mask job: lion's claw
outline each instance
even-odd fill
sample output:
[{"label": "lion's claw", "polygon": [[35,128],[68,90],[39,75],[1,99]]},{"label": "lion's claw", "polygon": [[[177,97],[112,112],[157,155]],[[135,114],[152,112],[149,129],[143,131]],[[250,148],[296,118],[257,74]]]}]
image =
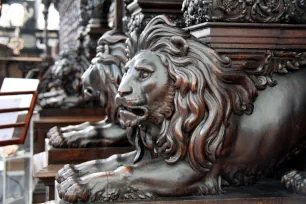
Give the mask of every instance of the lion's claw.
[{"label": "lion's claw", "polygon": [[56,126],[52,128],[47,132],[47,138],[49,138],[55,133],[59,131],[59,128]]},{"label": "lion's claw", "polygon": [[306,195],[306,172],[301,172],[294,170],[289,172],[284,175],[283,174],[282,180],[281,180],[283,184],[284,184],[287,189],[291,189],[293,191],[298,194]]},{"label": "lion's claw", "polygon": [[49,144],[54,147],[57,148],[61,148],[65,147],[76,148],[80,147],[81,144],[86,138],[82,132],[83,131],[75,131],[65,132],[61,129],[56,127],[53,128],[48,131],[47,136],[49,139]]},{"label": "lion's claw", "polygon": [[84,185],[80,184],[79,184],[77,179],[70,178],[58,186],[60,187],[58,187],[59,196],[60,198],[72,203],[75,203],[79,201],[88,201],[89,197],[90,197],[90,193]]},{"label": "lion's claw", "polygon": [[52,146],[57,148],[67,146],[67,144],[64,138],[63,137],[62,133],[60,129],[61,128],[56,127],[51,128],[48,132],[47,135],[47,136],[49,139],[49,144]]},{"label": "lion's claw", "polygon": [[204,195],[214,195],[221,194],[223,191],[221,189],[217,189],[219,188],[215,186],[213,187],[203,184],[204,185],[199,186],[198,188],[198,192],[195,194]]},{"label": "lion's claw", "polygon": [[65,146],[65,142],[64,142],[63,138],[57,135],[55,136],[51,136],[49,142],[50,145],[54,147],[59,148]]},{"label": "lion's claw", "polygon": [[68,179],[68,178],[73,177],[78,177],[79,173],[79,171],[73,166],[75,165],[67,164],[63,167],[63,168],[59,170],[57,176],[56,174],[56,179],[58,183],[61,183]]},{"label": "lion's claw", "polygon": [[221,180],[219,181],[212,179],[213,180],[209,179],[203,182],[198,183],[193,186],[191,186],[191,189],[194,189],[195,186],[197,190],[195,191],[194,195],[199,195],[197,196],[204,195],[216,195],[224,193],[224,191],[222,189],[220,184]]}]

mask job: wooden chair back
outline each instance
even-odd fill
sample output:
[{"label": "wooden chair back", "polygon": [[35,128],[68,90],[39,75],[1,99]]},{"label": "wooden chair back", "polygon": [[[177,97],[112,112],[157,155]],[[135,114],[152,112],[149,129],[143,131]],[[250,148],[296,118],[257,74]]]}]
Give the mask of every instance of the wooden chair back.
[{"label": "wooden chair back", "polygon": [[28,111],[24,122],[17,122],[12,124],[0,125],[0,129],[15,128],[23,128],[21,132],[21,134],[19,138],[13,138],[9,140],[6,140],[0,141],[0,146],[3,146],[17,144],[23,144],[26,138],[27,132],[30,125],[31,120],[36,102],[37,98],[37,92],[35,91],[24,91],[20,92],[0,92],[0,96],[6,96],[23,95],[27,95],[31,94],[32,95],[32,99],[29,107],[15,108],[1,109],[1,106],[0,109],[0,113],[18,112],[21,111]]}]

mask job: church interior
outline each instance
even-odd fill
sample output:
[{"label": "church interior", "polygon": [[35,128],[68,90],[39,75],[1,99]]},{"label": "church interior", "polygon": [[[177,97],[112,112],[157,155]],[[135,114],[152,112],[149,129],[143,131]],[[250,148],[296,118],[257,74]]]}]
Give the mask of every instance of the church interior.
[{"label": "church interior", "polygon": [[306,1],[301,0],[70,0],[0,0],[0,204],[62,203],[118,203],[169,204],[264,203],[269,204],[306,203]]}]

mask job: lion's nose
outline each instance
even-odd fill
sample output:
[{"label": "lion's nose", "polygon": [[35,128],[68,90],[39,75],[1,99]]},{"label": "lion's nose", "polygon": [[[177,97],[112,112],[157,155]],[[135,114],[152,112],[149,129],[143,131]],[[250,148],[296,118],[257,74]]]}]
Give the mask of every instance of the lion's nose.
[{"label": "lion's nose", "polygon": [[87,87],[84,89],[84,93],[85,97],[88,97],[89,98],[93,96],[94,95],[94,91],[92,87]]},{"label": "lion's nose", "polygon": [[122,86],[124,87],[119,87],[118,92],[121,97],[125,96],[133,92],[133,90],[131,86]]}]

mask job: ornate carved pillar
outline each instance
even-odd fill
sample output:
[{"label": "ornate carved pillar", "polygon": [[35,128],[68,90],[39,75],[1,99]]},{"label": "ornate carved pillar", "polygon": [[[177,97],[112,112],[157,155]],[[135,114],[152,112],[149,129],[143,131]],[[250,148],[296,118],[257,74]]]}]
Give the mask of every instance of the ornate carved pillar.
[{"label": "ornate carved pillar", "polygon": [[126,15],[124,18],[124,24],[128,27],[124,30],[126,30],[128,34],[135,30],[138,32],[141,32],[149,21],[154,17],[158,15],[166,15],[179,27],[184,27],[184,21],[182,17],[182,13],[181,8],[183,0],[169,0],[165,1],[161,0],[125,0],[126,8]]},{"label": "ornate carved pillar", "polygon": [[185,23],[189,26],[186,29],[203,42],[215,49],[218,53],[229,56],[232,60],[233,66],[244,69],[254,73],[254,76],[264,74],[266,77],[261,76],[257,78],[258,85],[264,88],[268,85],[271,86],[275,85],[272,76],[273,72],[285,73],[290,69],[297,69],[301,66],[306,64],[305,60],[306,42],[306,6],[301,0],[291,1],[287,0],[265,1],[261,0],[253,1],[233,1],[221,0],[207,1],[185,0],[182,9],[184,12]]},{"label": "ornate carved pillar", "polygon": [[91,59],[95,56],[96,52],[97,41],[103,33],[104,33],[110,29],[108,25],[108,16],[110,5],[111,7],[112,0],[87,0],[87,4],[86,8],[90,18],[86,27],[84,43],[86,53],[86,57],[87,56]]},{"label": "ornate carved pillar", "polygon": [[49,39],[48,38],[48,13],[50,12],[48,12],[50,5],[52,2],[52,0],[43,0],[44,8],[43,12],[45,25],[44,32],[44,36],[43,40],[45,45],[44,55],[43,56],[42,65],[40,73],[40,78],[44,74],[47,68],[52,64],[53,60],[51,56],[51,49],[48,44]]},{"label": "ornate carved pillar", "polygon": [[50,5],[52,2],[52,0],[45,0],[43,1],[44,5],[44,9],[43,12],[45,24],[44,33],[44,42],[46,49],[45,47],[46,51],[45,49],[45,55],[46,57],[51,55],[50,48],[48,45],[48,13],[50,12],[48,12]]},{"label": "ornate carved pillar", "polygon": [[237,1],[229,0],[184,0],[182,8],[187,26],[195,25],[206,22],[228,22],[251,23],[306,23],[306,5],[304,0],[242,0]]},{"label": "ornate carved pillar", "polygon": [[[39,99],[40,103],[43,108],[62,108],[89,107],[93,104],[85,102],[82,96],[82,92],[80,79],[82,74],[89,66],[90,59],[94,57],[96,53],[96,44],[98,39],[105,31],[109,30],[107,23],[107,16],[111,0],[55,0],[55,5],[59,12],[60,16],[60,48],[61,52],[57,60],[51,68],[46,73],[42,78],[42,82],[39,89],[41,94],[40,93]],[[46,1],[50,6],[51,1]],[[45,12],[47,15],[47,8]]]}]

